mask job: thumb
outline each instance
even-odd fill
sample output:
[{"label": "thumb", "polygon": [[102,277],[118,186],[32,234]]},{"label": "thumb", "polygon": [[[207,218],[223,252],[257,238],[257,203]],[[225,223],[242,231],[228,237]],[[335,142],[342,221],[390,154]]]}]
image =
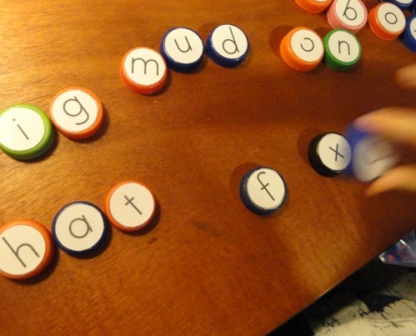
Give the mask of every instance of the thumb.
[{"label": "thumb", "polygon": [[392,169],[388,171],[370,185],[365,194],[369,196],[375,195],[389,190],[400,190],[416,192],[416,165],[404,165]]}]

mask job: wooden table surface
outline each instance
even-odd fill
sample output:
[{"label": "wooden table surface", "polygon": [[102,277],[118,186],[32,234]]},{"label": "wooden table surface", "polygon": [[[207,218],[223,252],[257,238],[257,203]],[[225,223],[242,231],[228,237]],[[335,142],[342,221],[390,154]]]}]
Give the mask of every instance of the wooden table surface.
[{"label": "wooden table surface", "polygon": [[[126,234],[114,228],[102,249],[90,256],[78,258],[57,250],[50,266],[39,276],[25,282],[0,278],[0,328],[3,335],[264,335],[309,305],[414,227],[416,197],[395,191],[373,198],[364,197],[365,186],[350,179],[321,177],[310,167],[306,154],[308,143],[315,135],[330,131],[342,132],[355,117],[389,105],[416,106],[414,93],[398,88],[394,81],[394,71],[416,61],[416,56],[399,41],[386,42],[379,39],[366,26],[357,35],[363,47],[362,59],[354,70],[344,73],[332,71],[322,63],[312,73],[300,73],[287,68],[276,51],[282,38],[291,28],[302,26],[314,29],[323,37],[330,29],[325,15],[314,15],[303,11],[291,0],[261,1],[174,0],[166,2],[122,0],[114,1],[2,0],[0,26],[0,95],[1,109],[16,103],[31,103],[48,112],[51,100],[58,91],[70,86],[83,86],[94,92],[104,104],[106,116],[104,129],[90,141],[72,141],[59,134],[54,149],[40,160],[22,163],[0,153],[1,223],[22,219],[37,220],[50,229],[55,215],[64,205],[77,200],[89,201],[103,208],[106,194],[117,182],[132,179],[144,182],[154,193],[159,204],[156,218],[149,227],[135,234]],[[251,43],[250,55],[241,66],[231,69],[220,67],[206,57],[201,67],[193,74],[170,72],[166,89],[152,96],[142,96],[127,89],[120,79],[119,70],[122,56],[133,47],[145,46],[157,49],[165,32],[173,27],[184,26],[195,29],[205,41],[212,28],[224,23],[235,24],[245,31]],[[263,217],[250,212],[240,200],[238,190],[241,177],[255,165],[271,166],[280,172],[287,182],[289,196],[284,208],[271,216]],[[371,10],[379,1],[367,0],[365,4]]]}]

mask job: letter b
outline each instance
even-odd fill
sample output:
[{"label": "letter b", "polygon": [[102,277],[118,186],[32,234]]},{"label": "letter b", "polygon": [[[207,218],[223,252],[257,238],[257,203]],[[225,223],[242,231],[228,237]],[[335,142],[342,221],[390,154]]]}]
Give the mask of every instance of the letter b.
[{"label": "letter b", "polygon": [[343,13],[343,16],[347,18],[348,20],[352,21],[356,20],[358,15],[356,9],[350,5],[351,0],[348,0],[346,7]]}]

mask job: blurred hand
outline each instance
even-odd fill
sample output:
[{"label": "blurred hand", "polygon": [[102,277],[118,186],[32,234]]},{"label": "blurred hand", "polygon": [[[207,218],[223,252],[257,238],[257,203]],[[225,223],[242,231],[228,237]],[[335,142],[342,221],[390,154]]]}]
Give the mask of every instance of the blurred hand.
[{"label": "blurred hand", "polygon": [[[416,148],[416,109],[392,107],[393,108],[385,108],[371,113],[357,119],[354,123],[355,126],[369,133],[383,137],[397,144],[402,144]],[[367,190],[367,195],[374,195],[385,191],[394,189],[411,191],[416,192],[416,165],[403,165],[393,168],[386,172],[371,184]],[[396,80],[403,87],[416,89],[416,64],[399,70],[396,74]]]}]

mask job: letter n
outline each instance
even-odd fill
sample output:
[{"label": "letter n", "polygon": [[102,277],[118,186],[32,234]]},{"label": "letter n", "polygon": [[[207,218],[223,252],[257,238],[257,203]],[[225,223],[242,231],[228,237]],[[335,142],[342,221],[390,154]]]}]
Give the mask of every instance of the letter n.
[{"label": "letter n", "polygon": [[349,56],[351,53],[350,46],[348,42],[346,41],[338,41],[338,51],[341,56],[342,52],[342,49],[341,51],[342,45],[344,45],[345,43],[347,50]]}]

